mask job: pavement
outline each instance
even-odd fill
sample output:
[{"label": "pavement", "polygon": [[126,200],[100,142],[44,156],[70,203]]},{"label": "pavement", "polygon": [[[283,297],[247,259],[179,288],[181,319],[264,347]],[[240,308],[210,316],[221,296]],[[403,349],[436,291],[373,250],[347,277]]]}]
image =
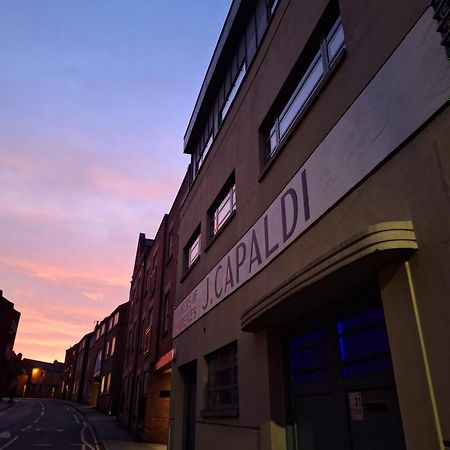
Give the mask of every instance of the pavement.
[{"label": "pavement", "polygon": [[166,445],[146,443],[139,441],[132,435],[130,431],[125,428],[118,422],[116,417],[102,414],[94,407],[72,402],[65,401],[79,412],[93,428],[98,438],[104,446],[106,450],[168,450]]}]

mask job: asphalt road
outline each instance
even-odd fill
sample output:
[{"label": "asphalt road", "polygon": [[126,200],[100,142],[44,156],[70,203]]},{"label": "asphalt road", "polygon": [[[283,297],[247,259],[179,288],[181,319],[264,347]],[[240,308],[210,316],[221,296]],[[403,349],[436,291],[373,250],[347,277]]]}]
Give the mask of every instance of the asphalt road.
[{"label": "asphalt road", "polygon": [[89,424],[77,410],[62,401],[51,399],[37,399],[19,398],[13,407],[0,412],[0,450],[25,450],[37,448],[50,448],[64,450],[76,449],[87,450],[100,450],[104,447],[99,443],[97,437]]}]

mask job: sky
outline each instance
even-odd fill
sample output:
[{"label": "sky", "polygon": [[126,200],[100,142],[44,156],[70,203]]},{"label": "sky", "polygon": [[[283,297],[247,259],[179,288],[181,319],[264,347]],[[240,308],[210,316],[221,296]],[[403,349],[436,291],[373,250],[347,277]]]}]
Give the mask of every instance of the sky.
[{"label": "sky", "polygon": [[27,358],[49,361],[64,360],[65,350],[94,328],[95,322],[110,314],[119,305],[127,300],[139,232],[144,232],[150,238],[155,235],[164,213],[168,212],[190,161],[183,153],[183,137],[203,79],[231,2],[224,0],[0,0],[0,288],[21,314],[14,350]]}]

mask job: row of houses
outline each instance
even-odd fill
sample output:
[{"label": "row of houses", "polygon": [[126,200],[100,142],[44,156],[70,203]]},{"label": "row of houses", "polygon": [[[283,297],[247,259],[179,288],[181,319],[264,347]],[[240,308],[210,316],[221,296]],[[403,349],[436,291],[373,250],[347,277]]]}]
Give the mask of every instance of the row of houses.
[{"label": "row of houses", "polygon": [[169,442],[170,450],[273,449],[281,450],[398,449],[418,450],[450,448],[449,322],[450,262],[450,124],[449,0],[356,1],[348,0],[233,0],[184,136],[184,152],[192,156],[189,170],[169,214],[164,217],[154,240],[140,234],[128,304],[123,305],[123,370],[116,375],[106,363],[108,337],[110,316],[73,349],[65,372],[75,380],[64,387],[79,400],[96,403],[101,410],[118,414],[119,421],[150,442]]}]

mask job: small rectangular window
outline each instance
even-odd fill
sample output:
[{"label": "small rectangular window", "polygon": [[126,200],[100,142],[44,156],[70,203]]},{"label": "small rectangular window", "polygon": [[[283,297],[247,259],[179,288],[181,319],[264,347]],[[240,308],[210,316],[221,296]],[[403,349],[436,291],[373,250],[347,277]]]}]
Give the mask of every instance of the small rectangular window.
[{"label": "small rectangular window", "polygon": [[206,357],[208,368],[207,403],[207,410],[210,412],[224,412],[231,409],[237,409],[239,403],[238,376],[237,343],[235,342],[212,353]]},{"label": "small rectangular window", "polygon": [[228,181],[215,201],[209,211],[209,219],[211,236],[214,236],[223,226],[236,209],[236,188],[234,180],[234,175]]},{"label": "small rectangular window", "polygon": [[199,257],[201,249],[201,234],[199,228],[198,231],[192,236],[184,250],[185,256],[185,267],[186,269],[190,268]]}]

